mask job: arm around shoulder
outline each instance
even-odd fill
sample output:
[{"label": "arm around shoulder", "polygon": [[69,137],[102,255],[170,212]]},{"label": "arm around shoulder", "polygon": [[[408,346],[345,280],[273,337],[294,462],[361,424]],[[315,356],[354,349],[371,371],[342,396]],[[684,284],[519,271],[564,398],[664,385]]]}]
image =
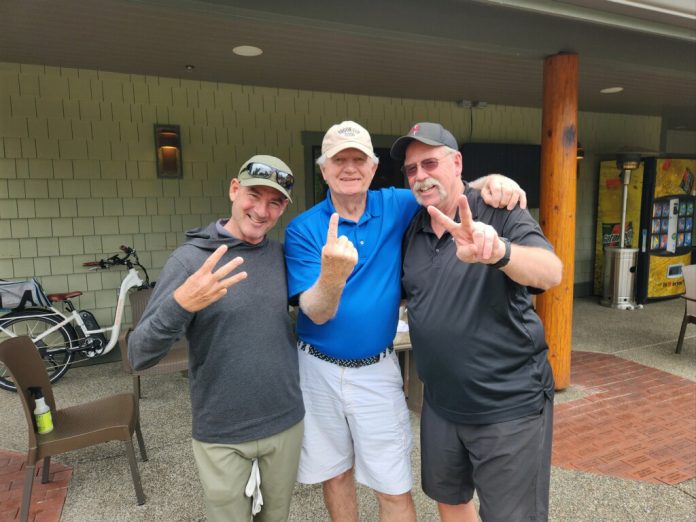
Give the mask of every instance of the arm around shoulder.
[{"label": "arm around shoulder", "polygon": [[497,208],[506,208],[511,211],[519,202],[519,207],[523,209],[527,207],[526,192],[521,188],[517,182],[501,174],[495,174],[492,173],[468,183],[473,188],[480,191],[482,197],[487,205]]}]

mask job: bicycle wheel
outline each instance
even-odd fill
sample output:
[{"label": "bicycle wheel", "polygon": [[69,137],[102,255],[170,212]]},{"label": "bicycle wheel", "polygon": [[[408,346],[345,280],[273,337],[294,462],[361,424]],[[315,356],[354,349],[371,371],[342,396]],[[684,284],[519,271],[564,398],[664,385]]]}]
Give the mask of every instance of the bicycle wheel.
[{"label": "bicycle wheel", "polygon": [[[67,371],[74,355],[68,348],[77,345],[77,335],[72,327],[68,324],[59,328],[39,341],[34,341],[44,362],[51,383],[58,381]],[[27,335],[33,340],[48,329],[61,322],[64,318],[49,310],[39,309],[29,309],[9,313],[0,318],[0,342],[15,336]],[[14,383],[6,367],[0,363],[0,388],[12,391],[17,391]]]}]

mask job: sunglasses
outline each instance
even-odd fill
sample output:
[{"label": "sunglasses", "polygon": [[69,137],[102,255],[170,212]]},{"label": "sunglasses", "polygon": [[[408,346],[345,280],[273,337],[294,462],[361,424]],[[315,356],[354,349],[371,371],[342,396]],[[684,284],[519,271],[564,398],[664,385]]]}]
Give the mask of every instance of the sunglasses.
[{"label": "sunglasses", "polygon": [[402,166],[401,170],[406,176],[410,177],[416,174],[418,170],[419,165],[424,171],[428,172],[432,172],[438,168],[440,161],[454,152],[455,151],[450,151],[443,156],[439,158],[428,158],[423,160],[419,163],[415,163]]},{"label": "sunglasses", "polygon": [[292,189],[294,182],[294,177],[292,173],[286,172],[261,163],[253,163],[253,162],[246,165],[245,169],[252,178],[270,179],[288,191]]}]

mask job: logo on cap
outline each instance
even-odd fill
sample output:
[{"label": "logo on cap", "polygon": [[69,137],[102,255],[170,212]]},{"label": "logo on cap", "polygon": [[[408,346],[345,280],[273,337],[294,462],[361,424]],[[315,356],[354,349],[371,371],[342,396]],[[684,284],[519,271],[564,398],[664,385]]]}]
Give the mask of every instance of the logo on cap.
[{"label": "logo on cap", "polygon": [[360,129],[359,129],[352,127],[345,127],[338,130],[337,133],[343,137],[350,138],[350,137],[354,137],[360,134]]},{"label": "logo on cap", "polygon": [[420,124],[417,124],[413,126],[409,132],[409,134],[411,134],[416,135],[418,132],[420,128]]}]

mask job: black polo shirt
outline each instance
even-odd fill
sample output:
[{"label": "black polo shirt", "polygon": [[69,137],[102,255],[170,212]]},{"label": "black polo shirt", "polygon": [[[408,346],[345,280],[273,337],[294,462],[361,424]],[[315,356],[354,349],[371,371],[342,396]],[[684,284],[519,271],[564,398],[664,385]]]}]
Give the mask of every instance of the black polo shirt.
[{"label": "black polo shirt", "polygon": [[[553,397],[553,376],[547,360],[547,348],[542,323],[532,307],[530,289],[511,280],[502,271],[483,264],[462,263],[456,256],[456,247],[447,231],[440,239],[433,233],[427,209],[422,209],[414,218],[404,237],[402,285],[407,298],[410,336],[419,376],[425,385],[425,400],[442,417],[461,424],[490,424],[514,419],[542,411],[546,396]],[[514,244],[553,249],[528,211],[517,207],[512,211],[489,207],[483,201],[478,191],[469,188],[465,191],[474,220],[489,224]]]}]

